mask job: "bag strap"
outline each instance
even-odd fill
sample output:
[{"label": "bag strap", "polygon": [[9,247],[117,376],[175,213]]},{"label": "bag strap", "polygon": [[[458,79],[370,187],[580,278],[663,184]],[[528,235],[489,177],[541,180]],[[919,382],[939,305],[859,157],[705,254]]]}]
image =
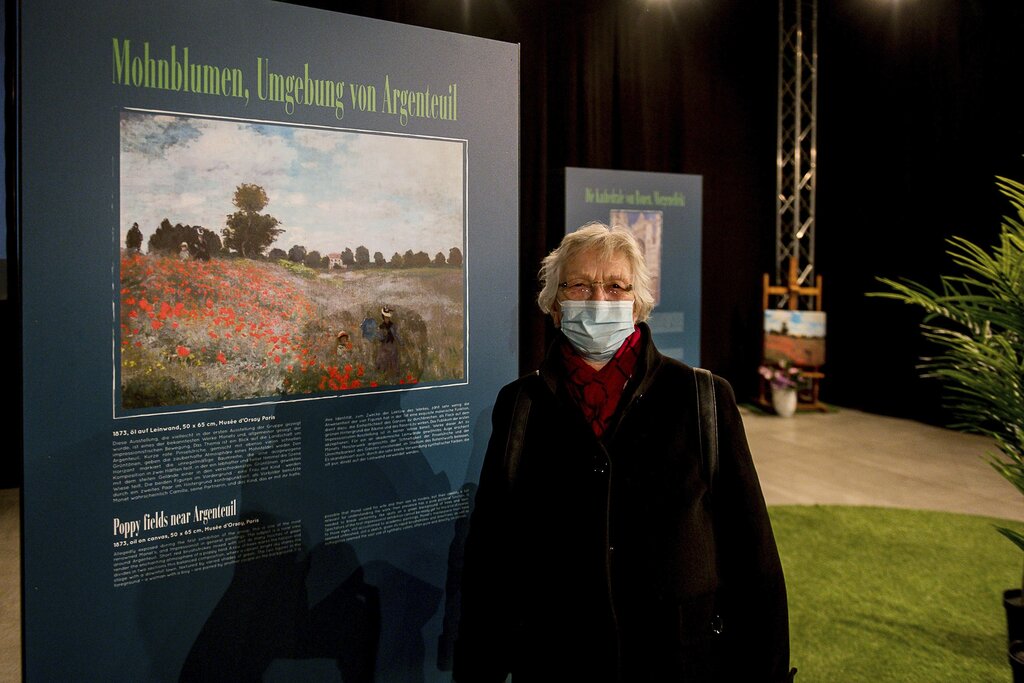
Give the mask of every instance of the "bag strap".
[{"label": "bag strap", "polygon": [[[712,492],[718,469],[718,446],[717,409],[713,374],[704,368],[693,368],[694,372],[699,426],[698,435],[705,480],[707,489],[707,501],[709,505],[713,502]],[[721,606],[716,604],[716,610],[709,624],[712,633],[720,637],[725,627],[720,610]],[[712,535],[717,536],[715,517],[712,507]],[[716,564],[719,554],[715,551]],[[716,566],[716,574],[720,571]]]},{"label": "bag strap", "polygon": [[524,379],[519,385],[515,401],[512,419],[510,423],[509,430],[506,441],[505,462],[506,481],[510,490],[514,487],[517,475],[523,443],[531,405],[531,398],[527,389],[528,379]]},{"label": "bag strap", "polygon": [[718,469],[718,445],[717,408],[713,376],[711,372],[702,368],[694,368],[698,414],[700,426],[699,436],[701,448],[702,461],[709,495],[711,493]]}]

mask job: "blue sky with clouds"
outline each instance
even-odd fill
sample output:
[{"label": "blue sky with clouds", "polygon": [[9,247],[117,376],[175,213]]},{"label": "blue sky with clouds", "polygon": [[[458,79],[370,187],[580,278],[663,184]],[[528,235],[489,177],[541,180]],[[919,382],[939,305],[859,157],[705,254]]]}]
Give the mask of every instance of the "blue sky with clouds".
[{"label": "blue sky with clouds", "polygon": [[263,187],[270,200],[263,212],[277,217],[284,231],[272,246],[286,250],[297,244],[325,254],[363,246],[389,259],[394,252],[425,251],[431,258],[440,251],[447,257],[450,247],[463,248],[464,208],[464,143],[460,141],[388,135],[324,128],[299,127],[270,123],[211,119],[126,110],[121,118],[120,185],[120,244],[134,221],[140,225],[145,243],[165,217],[175,224],[200,225],[221,234],[227,215],[236,211],[231,199],[238,184],[254,183]]},{"label": "blue sky with clouds", "polygon": [[825,312],[813,311],[800,311],[784,309],[769,309],[764,312],[765,317],[764,324],[764,330],[779,333],[784,323],[791,336],[825,338],[826,318]]}]

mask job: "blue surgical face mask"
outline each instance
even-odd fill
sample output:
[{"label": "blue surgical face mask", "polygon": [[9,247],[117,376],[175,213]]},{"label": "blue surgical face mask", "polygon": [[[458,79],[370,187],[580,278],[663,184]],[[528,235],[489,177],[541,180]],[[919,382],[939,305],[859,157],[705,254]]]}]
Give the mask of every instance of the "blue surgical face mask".
[{"label": "blue surgical face mask", "polygon": [[567,300],[559,302],[561,310],[561,330],[579,354],[592,361],[602,362],[611,359],[625,340],[634,331],[633,310],[633,301],[586,300],[582,301]]}]

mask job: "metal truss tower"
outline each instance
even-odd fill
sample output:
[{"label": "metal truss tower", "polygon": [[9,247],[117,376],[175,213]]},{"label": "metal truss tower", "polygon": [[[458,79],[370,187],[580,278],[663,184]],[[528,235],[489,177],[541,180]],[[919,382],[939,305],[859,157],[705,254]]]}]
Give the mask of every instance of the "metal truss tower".
[{"label": "metal truss tower", "polygon": [[[815,282],[814,245],[816,196],[817,48],[817,0],[779,0],[777,148],[777,198],[775,284],[802,287]],[[779,303],[780,307],[796,307],[784,297]],[[788,281],[795,272],[796,282]]]}]

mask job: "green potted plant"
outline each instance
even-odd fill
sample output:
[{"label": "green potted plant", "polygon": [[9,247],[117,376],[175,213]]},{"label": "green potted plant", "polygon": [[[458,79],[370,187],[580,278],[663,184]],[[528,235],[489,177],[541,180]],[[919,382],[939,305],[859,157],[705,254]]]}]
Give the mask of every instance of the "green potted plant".
[{"label": "green potted plant", "polygon": [[[956,418],[951,427],[992,437],[997,450],[985,456],[993,467],[1020,492],[1024,494],[1024,183],[998,176],[996,186],[1016,210],[1016,216],[1004,215],[997,243],[987,250],[961,237],[949,238],[947,253],[961,273],[941,277],[939,291],[912,281],[879,278],[890,290],[868,294],[899,300],[925,310],[925,317],[921,325],[923,335],[933,343],[938,353],[921,359],[919,368],[923,377],[938,379],[946,391],[947,406]],[[1011,663],[1014,667],[1014,681],[1024,681],[1024,673],[1017,673],[1017,665],[1024,666],[1024,603],[1022,597],[1024,574],[1020,586],[1004,592]],[[1019,529],[999,526],[997,530],[1024,552],[1024,533]]]}]

